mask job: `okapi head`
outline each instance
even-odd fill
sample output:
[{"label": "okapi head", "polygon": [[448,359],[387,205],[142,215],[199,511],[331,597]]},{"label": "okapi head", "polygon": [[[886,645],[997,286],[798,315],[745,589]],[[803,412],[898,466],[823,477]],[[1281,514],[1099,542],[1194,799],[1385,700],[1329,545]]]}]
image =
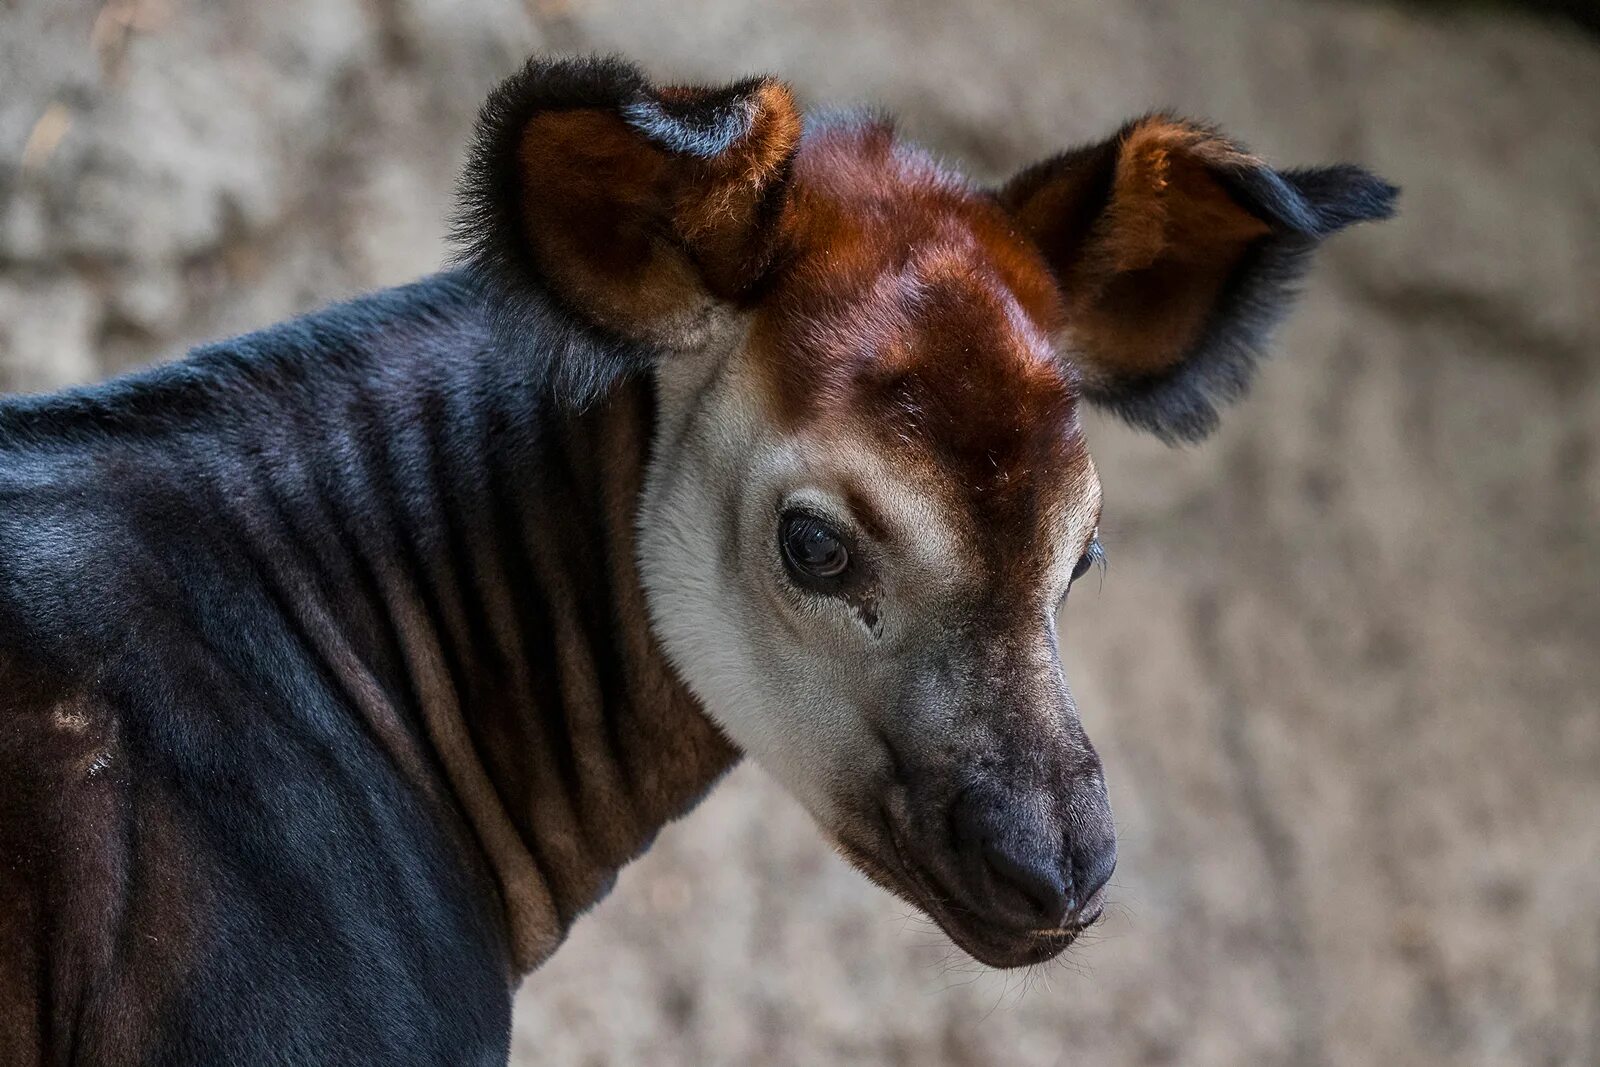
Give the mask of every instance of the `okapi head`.
[{"label": "okapi head", "polygon": [[[1058,657],[1057,617],[1072,585],[1100,556],[1101,487],[1080,426],[1081,402],[1098,405],[1171,442],[1201,439],[1248,383],[1259,348],[1318,242],[1349,223],[1388,216],[1395,190],[1353,165],[1279,172],[1210,128],[1162,114],[1133,120],[1108,140],[1062,153],[989,190],[946,170],[876,117],[803,120],[783,83],[756,78],[721,88],[657,88],[620,61],[532,63],[489,101],[469,176],[462,225],[472,266],[492,290],[499,344],[541,364],[569,403],[589,402],[625,371],[648,374],[657,404],[654,446],[637,515],[638,561],[656,639],[711,718],[798,797],[844,852],[870,876],[928,913],[973,957],[1002,967],[1049,959],[1099,916],[1117,850],[1101,763],[1083,729]],[[538,346],[552,313],[610,341],[611,362]]]}]

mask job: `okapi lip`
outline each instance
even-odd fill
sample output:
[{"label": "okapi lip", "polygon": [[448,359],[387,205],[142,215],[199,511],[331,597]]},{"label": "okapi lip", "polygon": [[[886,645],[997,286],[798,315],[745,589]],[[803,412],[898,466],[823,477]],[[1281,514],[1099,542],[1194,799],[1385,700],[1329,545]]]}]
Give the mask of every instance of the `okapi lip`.
[{"label": "okapi lip", "polygon": [[884,801],[880,798],[867,820],[879,840],[873,848],[835,832],[835,838],[846,857],[876,883],[929,916],[956,945],[979,962],[1000,970],[1048,962],[1070,946],[1081,932],[1099,918],[1098,912],[1086,922],[1058,929],[1024,930],[988,923],[971,908],[934,889],[932,876],[924,875],[902,845]]}]

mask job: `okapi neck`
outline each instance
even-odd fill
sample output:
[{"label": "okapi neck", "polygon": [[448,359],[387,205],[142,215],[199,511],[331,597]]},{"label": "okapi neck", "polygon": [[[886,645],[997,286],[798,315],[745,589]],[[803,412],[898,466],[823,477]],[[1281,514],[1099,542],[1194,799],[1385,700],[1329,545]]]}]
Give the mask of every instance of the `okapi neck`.
[{"label": "okapi neck", "polygon": [[[563,316],[547,313],[517,352],[495,343],[493,301],[463,272],[450,272],[198,349],[187,358],[86,390],[0,403],[0,463],[17,465],[9,484],[42,487],[9,499],[32,503],[49,522],[11,543],[31,546],[23,571],[49,593],[39,636],[24,643],[65,678],[78,661],[124,665],[138,684],[103,712],[116,746],[83,758],[98,773],[105,756],[216,810],[188,814],[198,826],[220,825],[221,847],[260,859],[228,833],[270,787],[313,807],[245,824],[256,835],[279,829],[337,834],[377,825],[412,837],[427,886],[403,885],[493,925],[503,911],[506,966],[522,973],[541,962],[663,824],[684,812],[737,757],[669,667],[650,630],[634,556],[635,511],[655,418],[649,385],[621,383],[579,412],[559,399],[552,368],[529,355],[555,352],[586,368],[632,365]],[[306,779],[276,782],[264,764],[229,768],[245,752],[269,753]],[[331,871],[320,890],[333,896],[370,890]],[[0,662],[0,686],[19,669]]]},{"label": "okapi neck", "polygon": [[534,969],[560,945],[575,919],[609,892],[619,868],[644,850],[660,828],[692,807],[739,756],[678,679],[651,632],[634,552],[636,509],[651,442],[654,406],[648,385],[630,381],[584,412],[554,419],[539,450],[544,470],[536,500],[524,493],[522,506],[537,512],[519,546],[522,571],[509,587],[528,629],[543,631],[535,648],[523,641],[523,663],[500,663],[493,673],[519,697],[481,693],[478,700],[429,702],[425,716],[431,739],[502,889],[509,924],[513,962],[521,974]]},{"label": "okapi neck", "polygon": [[[226,346],[201,361],[239,367],[266,388],[227,391],[234,457],[216,463],[218,512],[239,507],[238,530],[290,594],[285,600],[345,697],[344,703],[460,840],[467,880],[502,898],[512,968],[525,974],[557,949],[574,920],[606,893],[620,867],[645,849],[661,825],[684,813],[738,757],[670,667],[650,628],[634,552],[636,511],[656,416],[650,383],[624,379],[580,409],[562,400],[544,369],[494,343],[483,293],[459,275],[447,274],[278,328],[298,344],[257,345],[267,359]],[[577,358],[599,358],[594,342],[554,315],[545,324],[545,344]]]}]

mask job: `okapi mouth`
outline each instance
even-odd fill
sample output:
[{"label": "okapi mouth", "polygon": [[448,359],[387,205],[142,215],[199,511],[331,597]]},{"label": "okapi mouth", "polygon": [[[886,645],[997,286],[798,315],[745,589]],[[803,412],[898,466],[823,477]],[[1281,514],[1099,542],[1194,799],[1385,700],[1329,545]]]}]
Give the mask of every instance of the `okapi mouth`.
[{"label": "okapi mouth", "polygon": [[[1067,949],[1102,914],[1104,889],[1098,891],[1081,913],[1085,918],[1063,927],[1020,929],[1012,924],[987,918],[983,912],[986,901],[963,899],[945,885],[937,870],[945,865],[937,855],[919,863],[918,850],[908,843],[908,835],[898,833],[886,791],[854,824],[867,830],[870,843],[836,830],[833,836],[843,856],[875,883],[925,913],[961,949],[986,966],[1004,969],[1033,965],[1049,961]],[[890,784],[889,791],[904,787]]]}]

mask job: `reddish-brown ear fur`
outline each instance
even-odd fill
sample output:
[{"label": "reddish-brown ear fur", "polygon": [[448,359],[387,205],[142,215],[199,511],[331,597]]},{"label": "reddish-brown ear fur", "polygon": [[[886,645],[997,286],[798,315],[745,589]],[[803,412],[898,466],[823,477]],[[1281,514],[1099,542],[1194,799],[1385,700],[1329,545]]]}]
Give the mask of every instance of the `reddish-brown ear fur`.
[{"label": "reddish-brown ear fur", "polygon": [[1206,157],[1224,155],[1229,147],[1174,124],[1152,119],[1127,133],[1113,182],[1111,199],[1065,290],[1069,308],[1069,328],[1083,350],[1094,353],[1096,362],[1083,368],[1092,375],[1103,365],[1115,366],[1117,375],[1154,376],[1178,364],[1195,342],[1220,291],[1253,241],[1268,234],[1269,227],[1230,197],[1212,175]]},{"label": "reddish-brown ear fur", "polygon": [[720,88],[656,88],[636,68],[619,59],[534,60],[495,90],[484,106],[464,181],[457,229],[469,267],[495,297],[497,341],[511,350],[520,349],[518,336],[542,334],[556,318],[576,315],[587,327],[582,336],[605,339],[609,348],[557,363],[555,377],[573,395],[591,394],[621,372],[649,361],[653,350],[692,340],[703,314],[718,300],[738,300],[760,281],[774,257],[791,163],[801,136],[801,117],[789,89],[772,79],[754,78]]},{"label": "reddish-brown ear fur", "polygon": [[1065,353],[1081,371],[1086,396],[1164,437],[1192,439],[1207,434],[1216,422],[1215,404],[1233,399],[1246,387],[1258,346],[1289,301],[1289,286],[1307,266],[1307,255],[1319,240],[1351,222],[1388,216],[1396,190],[1356,167],[1279,172],[1209,128],[1166,116],[1151,116],[1132,122],[1110,140],[1065,153],[1018,174],[997,197],[1050,263],[1066,303]]},{"label": "reddish-brown ear fur", "polygon": [[1076,214],[1096,177],[1085,167],[1016,199],[1012,209],[1025,231],[1043,247],[1053,251],[1069,313],[1069,336],[1086,380],[1092,383],[1129,376],[1156,376],[1177,366],[1194,343],[1220,291],[1252,242],[1268,233],[1270,227],[1231,197],[1212,173],[1214,164],[1262,165],[1212,133],[1159,116],[1132,123],[1117,139],[1110,180],[1100,212],[1077,238],[1058,231],[1065,225],[1083,226]]},{"label": "reddish-brown ear fur", "polygon": [[[722,151],[706,158],[662,146],[619,113],[587,108],[536,115],[527,125],[520,144],[525,235],[539,264],[563,297],[608,326],[638,338],[653,339],[705,305],[708,297],[733,300],[761,275],[771,250],[775,220],[762,209],[766,196],[782,175],[800,137],[800,117],[788,89],[777,82],[761,81],[748,91],[749,128]],[[660,92],[661,99],[676,107],[694,107],[709,91],[675,88]]]}]

